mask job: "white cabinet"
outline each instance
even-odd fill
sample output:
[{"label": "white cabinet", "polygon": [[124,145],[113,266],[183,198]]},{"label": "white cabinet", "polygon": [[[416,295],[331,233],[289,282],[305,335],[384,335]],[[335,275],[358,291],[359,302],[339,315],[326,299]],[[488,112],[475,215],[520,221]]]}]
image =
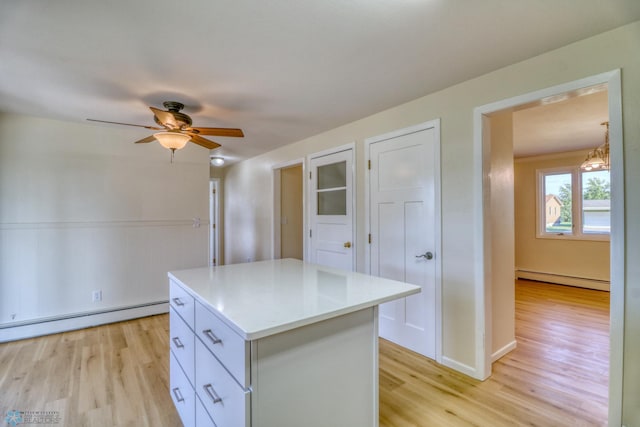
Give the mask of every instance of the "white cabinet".
[{"label": "white cabinet", "polygon": [[195,397],[194,391],[192,386],[174,355],[171,352],[170,357],[170,391],[172,399],[185,427],[194,426],[195,415],[194,411]]},{"label": "white cabinet", "polygon": [[276,427],[378,426],[378,357],[377,336],[378,304],[419,292],[415,286],[350,272],[334,270],[293,260],[263,262],[169,272],[171,301],[171,377],[172,397],[185,426],[246,427]]},{"label": "white cabinet", "polygon": [[249,342],[245,340],[228,326],[216,315],[200,302],[196,302],[195,311],[195,329],[196,335],[200,340],[208,349],[233,376],[237,380],[241,387],[246,388],[250,386],[249,363],[250,359]]},{"label": "white cabinet", "polygon": [[184,425],[188,427],[196,426],[233,427],[250,427],[249,352],[249,343],[228,327],[222,321],[175,282],[170,281],[171,304],[170,313],[170,346],[171,350],[170,373],[172,398]]},{"label": "white cabinet", "polygon": [[250,391],[241,387],[225,368],[210,352],[199,339],[196,343],[196,363],[197,369],[195,386],[197,395],[216,425],[220,427],[250,427]]}]

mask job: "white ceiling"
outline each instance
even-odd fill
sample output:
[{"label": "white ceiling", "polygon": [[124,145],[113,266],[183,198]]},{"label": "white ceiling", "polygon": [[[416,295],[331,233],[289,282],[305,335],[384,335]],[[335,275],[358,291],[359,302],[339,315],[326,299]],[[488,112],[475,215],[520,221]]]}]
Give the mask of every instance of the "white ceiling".
[{"label": "white ceiling", "polygon": [[[245,139],[216,138],[224,146],[217,151],[232,161],[255,155],[338,126],[488,72],[599,33],[640,19],[640,1],[636,0],[278,0],[189,0],[181,2],[165,0],[55,0],[7,0],[0,2],[0,111],[19,113],[80,122],[88,118],[149,125],[154,125],[148,106],[162,107],[162,101],[173,100],[187,104],[184,112],[192,116],[195,126],[240,127],[245,131]],[[140,128],[140,138],[149,132]]]},{"label": "white ceiling", "polygon": [[605,89],[594,93],[571,97],[548,104],[537,105],[514,112],[513,117],[514,157],[526,157],[530,156],[587,149],[592,149],[604,143],[606,127],[600,124],[608,120],[608,93]]}]

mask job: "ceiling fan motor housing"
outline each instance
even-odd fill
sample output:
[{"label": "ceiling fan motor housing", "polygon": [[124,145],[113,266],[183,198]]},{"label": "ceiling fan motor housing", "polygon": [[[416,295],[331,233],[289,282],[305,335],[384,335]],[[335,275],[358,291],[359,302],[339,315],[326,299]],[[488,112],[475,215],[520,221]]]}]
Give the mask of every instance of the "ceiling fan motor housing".
[{"label": "ceiling fan motor housing", "polygon": [[[171,101],[167,101],[163,102],[163,106],[171,113],[179,129],[183,129],[192,125],[192,120],[189,116],[179,111],[184,108],[184,104],[179,102]],[[154,121],[161,126],[165,126],[165,124],[159,121],[159,120],[154,114]]]}]

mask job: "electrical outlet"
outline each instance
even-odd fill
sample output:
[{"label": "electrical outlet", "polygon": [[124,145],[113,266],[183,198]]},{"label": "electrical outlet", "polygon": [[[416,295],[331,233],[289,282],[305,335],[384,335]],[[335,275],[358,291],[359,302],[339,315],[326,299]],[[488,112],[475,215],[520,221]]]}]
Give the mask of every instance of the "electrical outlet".
[{"label": "electrical outlet", "polygon": [[92,301],[94,302],[98,302],[102,301],[102,291],[100,290],[96,290],[92,292]]}]

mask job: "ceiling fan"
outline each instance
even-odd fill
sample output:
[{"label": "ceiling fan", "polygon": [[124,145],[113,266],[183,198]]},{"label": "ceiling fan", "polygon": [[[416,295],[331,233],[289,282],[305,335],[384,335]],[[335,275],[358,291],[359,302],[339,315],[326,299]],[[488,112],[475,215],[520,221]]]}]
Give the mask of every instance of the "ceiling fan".
[{"label": "ceiling fan", "polygon": [[164,147],[171,150],[171,157],[173,161],[174,152],[184,147],[189,141],[211,150],[220,147],[221,145],[213,141],[202,137],[201,135],[206,135],[228,137],[244,137],[242,129],[229,128],[192,127],[192,119],[187,115],[180,112],[184,107],[183,103],[172,101],[167,101],[162,104],[167,110],[163,110],[149,106],[154,115],[154,121],[162,127],[141,125],[109,121],[92,119],[86,119],[89,121],[139,127],[159,131],[147,137],[134,142],[135,143],[148,143],[156,140]]}]

